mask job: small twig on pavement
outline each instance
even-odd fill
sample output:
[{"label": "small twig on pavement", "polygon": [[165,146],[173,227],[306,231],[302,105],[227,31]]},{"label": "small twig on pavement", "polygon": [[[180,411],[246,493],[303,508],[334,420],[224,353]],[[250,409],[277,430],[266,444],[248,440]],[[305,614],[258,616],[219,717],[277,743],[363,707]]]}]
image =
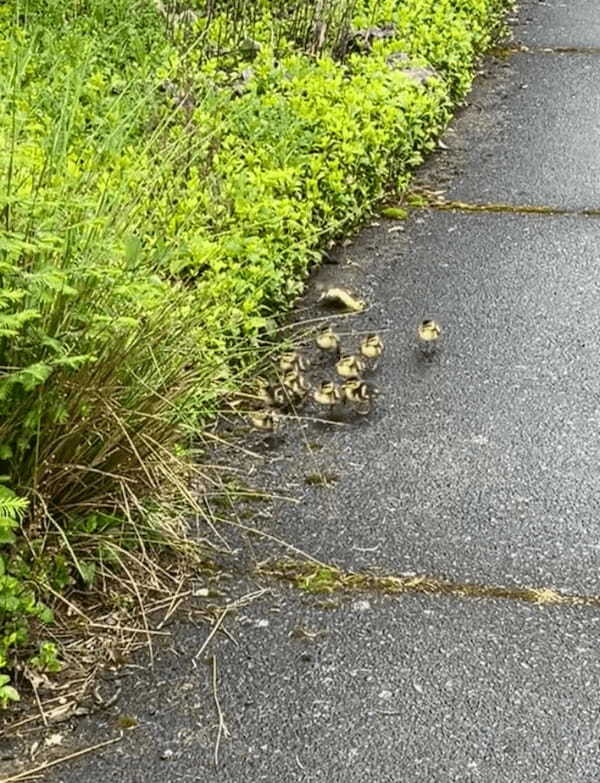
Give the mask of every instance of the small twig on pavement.
[{"label": "small twig on pavement", "polygon": [[35,684],[32,681],[31,683],[38,709],[44,725],[46,728],[48,725],[48,721],[41,701],[39,695],[38,690]]},{"label": "small twig on pavement", "polygon": [[194,657],[194,660],[198,659],[204,651],[216,633],[226,616],[228,611],[229,607],[225,607],[219,616],[209,634],[204,642]]},{"label": "small twig on pavement", "polygon": [[245,525],[237,521],[234,522],[223,517],[224,518],[219,518],[219,521],[253,534],[254,535],[273,541],[289,550],[290,550],[316,564],[325,567],[329,567],[324,563],[315,558],[311,555],[281,539],[257,528]]},{"label": "small twig on pavement", "polygon": [[218,716],[219,722],[215,744],[214,753],[214,757],[215,769],[218,769],[218,760],[221,737],[225,736],[227,739],[230,735],[221,709],[217,691],[217,669],[216,656],[212,655],[212,677],[213,695]]}]

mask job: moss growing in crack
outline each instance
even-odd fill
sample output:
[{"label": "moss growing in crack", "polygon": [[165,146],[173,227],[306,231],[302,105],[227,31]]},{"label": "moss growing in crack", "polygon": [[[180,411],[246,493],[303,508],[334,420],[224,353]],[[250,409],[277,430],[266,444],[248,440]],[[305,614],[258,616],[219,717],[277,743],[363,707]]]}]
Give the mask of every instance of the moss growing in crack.
[{"label": "moss growing in crack", "polygon": [[129,715],[121,715],[117,720],[117,724],[118,728],[124,731],[126,730],[130,730],[137,727],[139,724],[138,720],[136,717]]},{"label": "moss growing in crack", "polygon": [[574,210],[564,208],[541,205],[524,205],[501,203],[482,203],[482,204],[439,199],[428,202],[428,206],[440,210],[454,210],[470,212],[485,212],[519,214],[534,214],[557,215],[573,214]]},{"label": "moss growing in crack", "polygon": [[367,572],[344,571],[332,565],[288,559],[259,567],[261,575],[285,581],[308,593],[322,593],[368,591],[391,595],[415,593],[473,598],[485,598],[506,599],[541,605],[596,606],[600,606],[600,596],[592,595],[565,594],[548,587],[527,587],[455,582],[426,575],[380,575]]},{"label": "moss growing in crack", "polygon": [[600,208],[581,209],[537,204],[512,204],[501,202],[491,202],[479,203],[444,199],[440,191],[435,191],[425,188],[416,188],[404,196],[404,203],[414,208],[424,208],[449,211],[470,212],[521,214],[537,214],[553,216],[562,216],[575,215],[591,217],[600,217]]},{"label": "moss growing in crack", "polygon": [[310,452],[315,451],[319,451],[323,448],[323,444],[315,441],[311,441],[305,444],[306,451],[307,450]]},{"label": "moss growing in crack", "polygon": [[509,59],[514,54],[531,51],[528,47],[519,45],[499,45],[491,47],[488,51],[489,55],[498,59],[505,60]]},{"label": "moss growing in crack", "polygon": [[382,209],[381,214],[385,218],[397,220],[405,220],[408,216],[408,212],[406,209],[398,207],[389,207]]}]

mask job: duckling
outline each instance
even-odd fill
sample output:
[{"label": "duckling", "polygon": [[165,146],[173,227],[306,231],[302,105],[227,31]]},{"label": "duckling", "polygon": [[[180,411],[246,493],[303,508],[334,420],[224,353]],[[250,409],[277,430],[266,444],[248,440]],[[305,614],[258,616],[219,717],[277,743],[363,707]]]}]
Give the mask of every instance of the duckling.
[{"label": "duckling", "polygon": [[439,341],[441,334],[441,327],[436,321],[429,319],[424,319],[418,326],[417,331],[417,335],[419,346],[423,354],[427,356],[432,356]]},{"label": "duckling", "polygon": [[340,353],[340,341],[338,336],[329,325],[327,327],[318,333],[315,340],[318,348],[323,351],[328,352],[335,352],[338,357]]},{"label": "duckling", "polygon": [[383,353],[384,349],[384,344],[382,338],[376,334],[368,334],[362,339],[360,346],[360,352],[363,357],[369,361],[371,365],[371,369],[375,369],[379,360]]},{"label": "duckling", "polygon": [[300,401],[304,399],[309,391],[309,387],[304,377],[300,371],[297,369],[286,373],[282,380],[283,391],[289,399]]},{"label": "duckling", "polygon": [[257,382],[257,391],[254,396],[264,407],[271,408],[284,408],[289,402],[289,396],[285,388],[277,384],[268,382],[260,377]]},{"label": "duckling", "polygon": [[347,355],[340,358],[336,364],[336,371],[343,379],[356,379],[360,378],[364,371],[364,362],[358,357],[354,355]]},{"label": "duckling", "polygon": [[258,378],[256,381],[256,392],[253,396],[264,406],[271,407],[276,404],[275,393],[276,389],[274,389],[273,384],[270,383],[263,378]]},{"label": "duckling", "polygon": [[324,381],[313,391],[313,399],[319,404],[328,407],[331,411],[341,399],[341,395],[339,387],[334,383],[330,381]]},{"label": "duckling", "polygon": [[279,370],[283,373],[286,373],[295,370],[303,371],[307,369],[307,363],[303,356],[297,351],[284,352],[279,358],[278,363]]},{"label": "duckling", "polygon": [[278,408],[283,408],[287,406],[289,402],[288,395],[285,388],[281,386],[275,386],[272,391],[273,401],[273,405]]},{"label": "duckling", "polygon": [[251,413],[249,417],[251,425],[257,430],[264,432],[275,432],[279,425],[279,417],[273,410],[259,410]]},{"label": "duckling", "polygon": [[378,394],[378,390],[360,379],[346,380],[341,387],[341,394],[344,402],[353,405],[357,413],[361,415],[365,415],[369,413],[371,409],[373,398]]}]

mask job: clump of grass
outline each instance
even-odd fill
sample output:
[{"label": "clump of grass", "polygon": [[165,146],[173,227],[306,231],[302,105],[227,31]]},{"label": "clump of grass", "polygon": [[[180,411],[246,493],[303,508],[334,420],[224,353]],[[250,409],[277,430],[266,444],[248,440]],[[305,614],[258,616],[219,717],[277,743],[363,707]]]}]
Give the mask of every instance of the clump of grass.
[{"label": "clump of grass", "polygon": [[163,18],[167,29],[174,40],[193,43],[203,61],[211,59],[227,64],[238,59],[253,60],[266,42],[272,47],[278,58],[292,45],[312,55],[339,51],[348,37],[358,0],[270,0],[264,3],[251,0],[221,0],[204,4],[199,8],[192,8],[175,0],[156,0],[156,6]]},{"label": "clump of grass", "polygon": [[[0,40],[4,57],[0,90],[0,169],[2,173],[0,261],[0,469],[6,502],[0,576],[5,612],[0,631],[0,670],[13,664],[19,647],[39,669],[39,656],[28,642],[29,630],[53,620],[46,604],[53,604],[56,626],[44,632],[54,639],[70,614],[79,616],[85,627],[95,627],[97,610],[87,615],[92,593],[101,591],[107,604],[117,600],[119,614],[135,608],[145,616],[147,604],[173,587],[164,557],[199,558],[200,547],[190,542],[185,514],[202,511],[188,487],[192,466],[185,454],[186,440],[229,381],[214,385],[217,369],[205,347],[206,310],[185,282],[160,273],[168,266],[168,248],[152,246],[148,198],[170,170],[202,140],[179,139],[168,118],[157,122],[163,97],[148,80],[166,50],[159,20],[139,7],[140,17],[133,25],[126,9],[105,8],[107,17],[83,14],[71,19],[60,4],[28,3],[13,17],[5,7],[0,15]],[[91,596],[87,599],[67,597],[84,588]]]}]

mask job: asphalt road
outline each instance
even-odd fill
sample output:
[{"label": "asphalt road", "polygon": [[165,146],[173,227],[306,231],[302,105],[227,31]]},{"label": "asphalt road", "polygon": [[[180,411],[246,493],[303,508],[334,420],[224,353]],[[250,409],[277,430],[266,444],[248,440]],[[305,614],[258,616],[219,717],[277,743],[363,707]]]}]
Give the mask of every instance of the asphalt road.
[{"label": "asphalt road", "polygon": [[557,47],[598,48],[600,39],[600,20],[596,0],[525,0],[520,5],[518,37],[524,43],[531,45]]},{"label": "asphalt road", "polygon": [[[600,218],[582,216],[579,209],[600,208],[600,10],[594,0],[524,3],[516,38],[531,49],[490,63],[444,139],[450,150],[438,152],[419,174],[420,180],[462,202],[551,205],[558,214],[415,210],[404,224],[381,220],[366,230],[313,280],[308,305],[331,279],[356,285],[371,305],[367,313],[351,322],[354,330],[383,329],[388,347],[376,380],[382,391],[375,414],[342,428],[306,422],[299,431],[290,425],[278,450],[255,466],[252,480],[296,499],[272,504],[261,520],[265,529],[316,556],[355,569],[371,567],[387,572],[424,572],[460,582],[539,586],[585,594],[600,593],[599,456]],[[221,637],[211,649],[218,663],[218,699],[230,734],[221,741],[218,771],[212,764],[217,722],[210,665],[193,659],[207,630],[179,624],[172,648],[161,651],[154,670],[124,670],[122,696],[112,709],[63,729],[70,749],[116,736],[119,717],[134,716],[139,725],[119,743],[54,770],[46,780],[67,783],[108,780],[130,783],[201,781],[382,781],[582,783],[599,777],[598,695],[600,682],[599,610],[580,607],[542,607],[515,601],[427,596],[390,597],[356,594],[326,610],[311,597],[276,586],[228,625],[237,643]],[[411,342],[416,322],[427,313],[439,318],[446,333],[442,352],[430,364],[418,360]],[[332,487],[307,486],[306,477],[318,471],[337,475]],[[575,47],[577,51],[538,51],[552,46]]]},{"label": "asphalt road", "polygon": [[[197,630],[179,627],[176,649],[158,660],[155,674],[135,673],[118,711],[78,726],[89,742],[116,736],[117,714],[135,715],[140,726],[119,744],[57,771],[49,780],[66,782],[103,781],[179,783],[185,781],[327,783],[399,782],[421,780],[429,782],[574,783],[596,780],[600,771],[597,706],[600,666],[597,642],[600,620],[598,613],[559,608],[546,609],[524,604],[413,596],[401,599],[361,596],[337,609],[324,611],[296,594],[279,593],[267,605],[255,604],[242,614],[241,647],[220,641],[215,650],[219,664],[219,698],[230,735],[221,745],[219,772],[212,763],[216,725],[209,666],[193,667],[190,654],[198,648]],[[295,638],[299,629],[321,634],[313,641]]]}]

